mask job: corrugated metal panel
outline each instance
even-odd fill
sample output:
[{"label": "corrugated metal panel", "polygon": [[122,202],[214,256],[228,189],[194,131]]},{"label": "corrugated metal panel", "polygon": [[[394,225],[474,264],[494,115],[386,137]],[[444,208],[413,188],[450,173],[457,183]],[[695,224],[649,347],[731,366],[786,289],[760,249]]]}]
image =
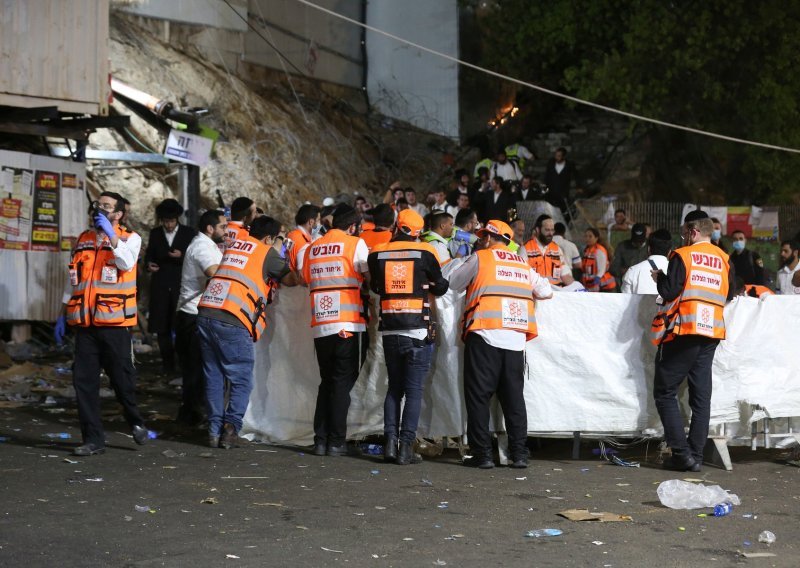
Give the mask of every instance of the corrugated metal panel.
[{"label": "corrugated metal panel", "polygon": [[[368,32],[366,37],[368,69],[367,85],[370,103],[382,113],[411,123],[423,129],[452,138],[459,138],[458,64],[406,45],[376,33]],[[457,0],[408,0],[401,2],[393,0],[369,0],[366,20],[369,25],[426,47],[454,57],[458,57],[458,11]]]},{"label": "corrugated metal panel", "polygon": [[[250,0],[249,15],[251,24],[306,75],[325,81],[361,89],[363,78],[363,61],[361,49],[362,28],[332,17],[317,10],[311,9],[293,0]],[[247,62],[282,70],[282,62],[272,48],[255,32],[251,30],[245,34],[245,52],[242,58]],[[361,21],[361,2],[353,0],[317,0],[317,4],[356,20]],[[289,72],[295,74],[295,70],[286,65]]]},{"label": "corrugated metal panel", "polygon": [[[226,4],[220,0],[171,0],[159,2],[149,2],[122,8],[123,11],[142,16],[184,23],[203,25],[239,31],[247,31],[247,0],[229,0],[235,12]],[[237,13],[245,19],[240,18]]]},{"label": "corrugated metal panel", "polygon": [[0,0],[0,104],[29,107],[56,104],[62,111],[107,114],[109,58],[108,43],[108,0]]}]

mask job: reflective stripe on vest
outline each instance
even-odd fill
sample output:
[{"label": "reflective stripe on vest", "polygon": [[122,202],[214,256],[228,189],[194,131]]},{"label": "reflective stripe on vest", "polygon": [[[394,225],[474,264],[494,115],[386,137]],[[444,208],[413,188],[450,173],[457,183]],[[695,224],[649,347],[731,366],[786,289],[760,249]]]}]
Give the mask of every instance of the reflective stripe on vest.
[{"label": "reflective stripe on vest", "polygon": [[303,265],[303,276],[310,289],[311,321],[312,327],[326,324],[351,322],[362,324],[366,323],[360,289],[364,277],[356,271],[353,263],[357,246],[360,238],[348,235],[339,229],[332,229],[321,238],[306,247]]},{"label": "reflective stripe on vest", "polygon": [[[607,260],[607,269],[609,264],[607,250],[603,246],[599,244],[587,246],[583,253],[581,269],[583,273],[582,282],[588,291],[592,292],[605,291],[610,291],[616,289],[616,282],[612,274],[607,271],[602,275],[597,274],[598,267],[596,259],[598,252],[603,252]],[[600,276],[599,283],[595,282],[595,276]]]},{"label": "reflective stripe on vest", "polygon": [[[93,229],[80,234],[69,265],[72,294],[66,306],[66,320],[69,325],[81,327],[97,326],[108,327],[130,327],[136,325],[138,313],[136,295],[136,267],[124,272],[118,269],[110,241],[104,236],[98,247],[97,234]],[[126,241],[133,232],[118,226],[116,230],[117,237],[122,241]]]},{"label": "reflective stripe on vest", "polygon": [[226,249],[220,262],[219,269],[208,283],[199,303],[199,307],[223,310],[237,317],[249,332],[255,343],[267,327],[266,306],[268,302],[272,285],[265,282],[263,276],[264,264],[270,247],[251,237],[247,236],[234,242]]},{"label": "reflective stripe on vest", "polygon": [[379,290],[381,300],[380,305],[380,330],[387,331],[421,329],[426,328],[430,319],[430,308],[428,286],[428,277],[424,269],[425,255],[429,255],[428,262],[438,262],[436,251],[431,244],[412,241],[394,241],[376,247],[370,256],[373,267],[377,259],[377,271],[372,273],[374,280],[373,286]]},{"label": "reflective stripe on vest", "polygon": [[670,254],[680,258],[683,263],[686,275],[686,279],[682,293],[656,316],[651,327],[651,341],[656,345],[670,341],[679,335],[697,335],[721,340],[725,338],[724,308],[729,290],[729,256],[716,246],[705,241],[677,249]]},{"label": "reflective stripe on vest", "polygon": [[525,244],[525,248],[530,266],[541,276],[547,278],[551,285],[562,285],[560,250],[557,244],[551,241],[542,252],[541,245],[535,235]]},{"label": "reflective stripe on vest", "polygon": [[537,336],[537,330],[530,267],[522,257],[510,251],[502,245],[496,245],[491,248],[477,251],[478,268],[477,274],[467,288],[466,294],[467,298],[463,324],[464,336],[471,331],[495,329],[515,330],[525,334],[527,341]]},{"label": "reflective stripe on vest", "polygon": [[287,259],[291,270],[297,270],[297,254],[305,245],[311,242],[311,238],[302,230],[300,228],[296,228],[287,234],[285,242],[287,250]]}]

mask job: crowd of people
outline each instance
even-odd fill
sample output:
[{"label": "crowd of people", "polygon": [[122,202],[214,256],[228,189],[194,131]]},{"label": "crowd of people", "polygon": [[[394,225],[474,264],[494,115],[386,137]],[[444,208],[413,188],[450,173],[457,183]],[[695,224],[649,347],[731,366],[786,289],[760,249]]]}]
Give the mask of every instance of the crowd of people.
[{"label": "crowd of people", "polygon": [[[494,467],[488,405],[496,394],[504,414],[511,468],[527,468],[527,415],[523,396],[525,344],[538,335],[534,305],[558,292],[615,292],[657,295],[662,308],[653,324],[653,340],[661,352],[656,363],[655,398],[676,469],[697,471],[707,430],[711,363],[717,343],[724,338],[723,306],[736,293],[767,293],[754,287],[763,263],[747,248],[744,236],[734,232],[731,256],[721,249],[718,222],[699,210],[688,214],[681,229],[682,246],[674,247],[671,232],[641,223],[627,224],[624,214],[614,223],[631,231],[614,255],[598,228],[585,230],[583,250],[566,238],[568,227],[543,214],[528,229],[522,219],[507,217],[516,200],[536,196],[532,180],[520,175],[520,188],[509,191],[501,175],[489,176],[481,167],[476,184],[460,171],[451,190],[437,189],[422,203],[413,188],[392,185],[385,202],[373,207],[362,197],[318,206],[307,202],[298,209],[291,229],[261,211],[250,197],[239,197],[231,203],[229,215],[219,210],[204,211],[195,229],[179,224],[182,206],[168,198],[156,208],[159,225],[150,232],[143,267],[151,276],[149,331],[156,334],[165,370],[175,371],[175,352],[184,382],[178,420],[191,426],[206,424],[209,446],[230,449],[242,444],[239,433],[253,386],[256,342],[267,332],[267,313],[279,287],[302,286],[308,288],[311,329],[320,377],[313,423],[315,456],[347,455],[347,418],[351,392],[366,356],[369,304],[376,306],[388,375],[384,412],[385,459],[404,466],[421,460],[413,450],[423,394],[438,330],[432,300],[450,290],[466,295],[460,334],[464,343],[464,389],[470,457],[464,463],[484,469]],[[76,335],[74,377],[83,442],[74,453],[86,456],[106,451],[98,397],[101,368],[106,370],[137,444],[146,443],[147,431],[135,402],[130,330],[137,324],[136,270],[142,238],[125,225],[126,200],[114,192],[104,192],[91,208],[92,228],[81,234],[69,265],[70,279],[56,333],[62,335],[68,324]],[[798,243],[786,240],[781,246],[780,293],[800,294]],[[688,373],[693,414],[689,437],[685,437],[675,394]],[[499,154],[495,173],[517,172],[520,166]]]}]

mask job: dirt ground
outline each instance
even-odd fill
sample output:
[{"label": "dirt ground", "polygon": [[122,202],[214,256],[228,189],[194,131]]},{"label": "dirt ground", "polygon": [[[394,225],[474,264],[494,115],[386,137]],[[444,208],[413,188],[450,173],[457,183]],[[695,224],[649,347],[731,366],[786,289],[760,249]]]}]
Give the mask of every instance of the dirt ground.
[{"label": "dirt ground", "polygon": [[[141,447],[135,446],[112,398],[106,398],[108,452],[100,456],[79,459],[69,454],[81,440],[73,401],[56,397],[56,404],[0,404],[0,484],[2,508],[0,519],[0,566],[305,566],[688,566],[709,565],[799,566],[798,541],[800,534],[800,469],[786,464],[780,452],[734,448],[732,473],[707,465],[700,474],[678,474],[661,470],[655,462],[657,443],[622,451],[622,458],[643,462],[640,468],[614,466],[592,454],[597,443],[583,442],[581,460],[570,460],[572,440],[530,440],[534,452],[529,470],[476,470],[461,466],[455,449],[411,467],[385,464],[377,457],[313,457],[306,449],[255,444],[229,451],[204,447],[204,432],[180,429],[170,421],[178,406],[177,388],[155,373],[153,364],[143,366],[139,399],[158,438]],[[660,505],[655,489],[663,480],[689,478],[717,484],[739,495],[743,503],[727,517],[698,516],[711,510],[672,510]],[[556,514],[573,507],[629,515],[631,522],[572,522]],[[526,531],[543,528],[561,529],[560,537],[527,538]],[[757,541],[761,530],[773,531],[778,539],[770,547]],[[767,553],[775,556],[746,559],[741,553]],[[46,434],[69,434],[68,439],[50,439]]]}]

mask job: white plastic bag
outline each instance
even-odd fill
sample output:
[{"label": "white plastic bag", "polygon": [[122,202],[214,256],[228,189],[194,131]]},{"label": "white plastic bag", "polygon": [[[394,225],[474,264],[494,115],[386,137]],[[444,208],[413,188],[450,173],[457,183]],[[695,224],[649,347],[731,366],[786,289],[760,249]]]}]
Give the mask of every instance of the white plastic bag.
[{"label": "white plastic bag", "polygon": [[742,504],[738,496],[728,492],[718,485],[709,486],[680,480],[675,479],[662,482],[656,490],[661,503],[667,507],[674,509],[693,509],[711,507],[721,503],[728,502],[737,506]]}]

